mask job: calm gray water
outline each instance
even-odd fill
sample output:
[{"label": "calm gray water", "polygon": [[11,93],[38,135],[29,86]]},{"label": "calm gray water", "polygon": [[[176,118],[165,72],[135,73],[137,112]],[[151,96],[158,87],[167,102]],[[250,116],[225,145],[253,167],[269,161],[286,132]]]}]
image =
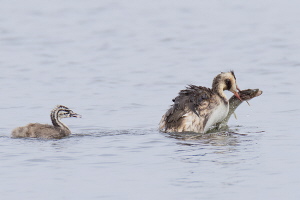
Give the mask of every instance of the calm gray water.
[{"label": "calm gray water", "polygon": [[[5,200],[18,199],[117,199],[170,199],[174,200],[189,199],[300,199],[300,132],[299,116],[300,34],[299,1],[261,1],[257,0],[247,1],[158,1],[134,0],[130,1],[112,0],[91,1],[69,0],[37,1],[3,0],[0,7],[0,69],[1,100],[0,155],[0,197]],[[164,134],[157,131],[160,119],[178,92],[188,84],[194,84],[210,87],[213,78],[219,72],[234,69],[241,89],[258,88],[264,91],[263,95],[250,101],[251,107],[243,103],[237,110],[238,121],[233,118],[229,121],[230,133],[209,136],[170,134]],[[49,112],[58,104],[66,105],[82,115],[83,119],[64,119],[74,134],[62,140],[12,139],[9,134],[13,128],[32,122],[50,123]]]}]

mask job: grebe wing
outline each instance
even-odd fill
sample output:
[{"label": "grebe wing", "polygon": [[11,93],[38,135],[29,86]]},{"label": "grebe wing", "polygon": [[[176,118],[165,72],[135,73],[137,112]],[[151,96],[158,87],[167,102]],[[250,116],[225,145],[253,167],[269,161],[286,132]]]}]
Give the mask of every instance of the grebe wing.
[{"label": "grebe wing", "polygon": [[210,100],[213,94],[211,90],[211,89],[199,86],[192,85],[188,85],[185,90],[181,90],[178,96],[174,99],[173,100],[174,103],[165,115],[165,118],[167,122],[177,121],[181,118],[185,116],[190,112],[194,113],[199,117],[203,115],[206,115],[209,110],[208,108],[210,104]]}]

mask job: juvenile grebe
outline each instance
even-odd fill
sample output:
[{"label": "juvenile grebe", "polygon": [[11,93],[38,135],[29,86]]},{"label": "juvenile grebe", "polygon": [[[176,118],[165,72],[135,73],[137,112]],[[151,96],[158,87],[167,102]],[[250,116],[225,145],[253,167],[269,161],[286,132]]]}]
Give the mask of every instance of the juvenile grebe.
[{"label": "juvenile grebe", "polygon": [[223,120],[227,116],[229,109],[229,104],[224,92],[224,90],[228,90],[232,92],[238,98],[242,101],[238,93],[239,88],[236,83],[236,78],[234,73],[235,72],[231,71],[226,73],[223,72],[215,77],[212,84],[212,89],[200,86],[190,85],[184,90],[180,91],[178,96],[173,100],[174,103],[168,111],[163,115],[161,120],[159,126],[160,131],[165,132],[184,132],[189,131],[193,132],[204,133],[208,131],[210,127]]},{"label": "juvenile grebe", "polygon": [[67,126],[59,120],[63,118],[77,117],[75,118],[81,117],[79,114],[75,113],[70,109],[65,106],[59,105],[52,110],[50,115],[51,119],[53,125],[44,124],[36,123],[31,123],[26,126],[20,127],[15,128],[12,132],[12,137],[30,137],[35,138],[54,139],[58,139],[62,138],[71,134],[71,132]]}]

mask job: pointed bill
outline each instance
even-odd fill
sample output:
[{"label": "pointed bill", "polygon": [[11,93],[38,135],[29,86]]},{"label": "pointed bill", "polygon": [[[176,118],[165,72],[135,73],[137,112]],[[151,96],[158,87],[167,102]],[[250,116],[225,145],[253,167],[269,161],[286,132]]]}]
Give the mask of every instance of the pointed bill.
[{"label": "pointed bill", "polygon": [[83,117],[79,114],[75,113],[71,113],[70,116],[72,117],[79,118]]},{"label": "pointed bill", "polygon": [[238,93],[239,92],[234,92],[234,94],[239,100],[243,101],[240,97]]}]

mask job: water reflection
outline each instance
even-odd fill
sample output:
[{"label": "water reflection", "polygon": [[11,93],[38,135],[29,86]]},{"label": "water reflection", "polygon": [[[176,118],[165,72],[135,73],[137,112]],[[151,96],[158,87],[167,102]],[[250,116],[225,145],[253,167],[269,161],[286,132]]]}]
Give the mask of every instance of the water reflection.
[{"label": "water reflection", "polygon": [[244,136],[247,134],[242,134],[231,131],[222,131],[220,132],[216,132],[203,134],[191,132],[175,133],[168,133],[167,137],[176,139],[182,141],[186,141],[184,142],[180,142],[180,144],[185,145],[191,145],[200,144],[216,146],[235,146],[239,145],[239,138],[240,136]]},{"label": "water reflection", "polygon": [[[257,141],[261,135],[260,132],[257,132],[257,128],[251,132],[249,132],[250,127],[232,127],[226,131],[222,131],[210,133],[202,134],[190,132],[178,133],[172,133],[166,134],[166,138],[171,138],[177,140],[177,146],[174,152],[174,159],[179,161],[183,163],[194,164],[198,166],[222,167],[237,166],[243,163],[250,161],[255,158],[257,158],[250,153],[256,151],[256,147]],[[189,166],[193,169],[190,170],[194,170],[193,166]]]}]

